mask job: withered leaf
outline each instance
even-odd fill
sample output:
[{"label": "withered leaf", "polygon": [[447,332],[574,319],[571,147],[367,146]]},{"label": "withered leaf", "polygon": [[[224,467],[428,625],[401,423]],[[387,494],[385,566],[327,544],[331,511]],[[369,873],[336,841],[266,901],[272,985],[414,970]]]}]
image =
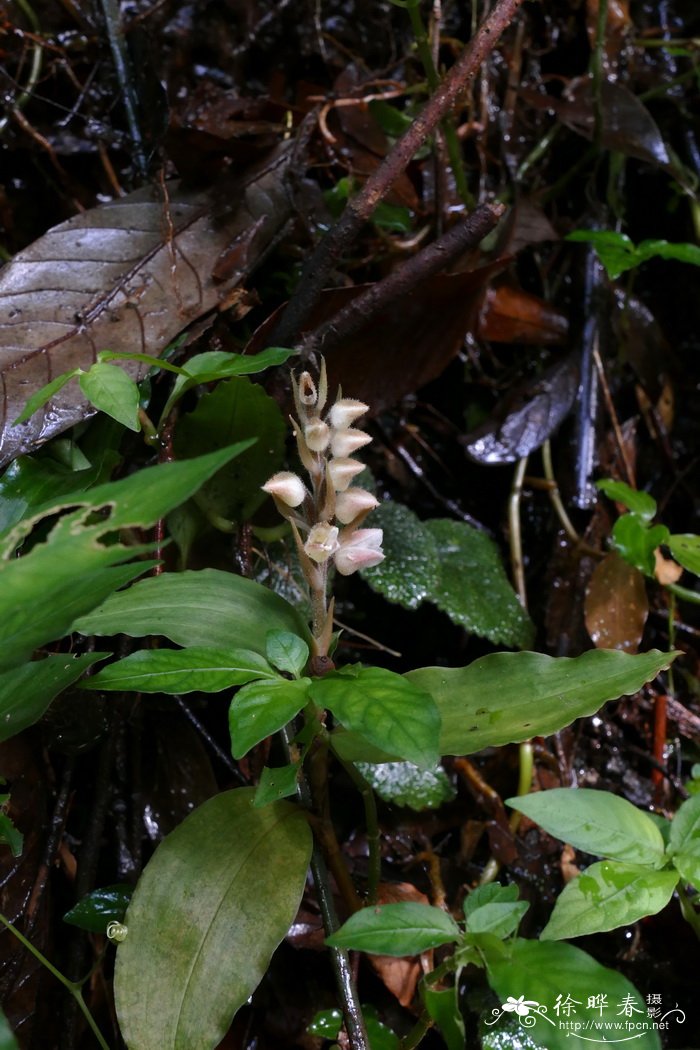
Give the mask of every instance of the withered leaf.
[{"label": "withered leaf", "polygon": [[[283,148],[233,185],[230,207],[217,213],[210,196],[170,184],[165,202],[160,187],[147,187],[60,224],[13,258],[0,273],[0,466],[39,445],[92,413],[76,383],[69,383],[39,412],[22,425],[13,425],[31,394],[62,373],[80,367],[88,369],[102,350],[144,353],[156,358],[186,326],[217,306],[251,271],[289,217],[290,207],[283,176],[289,152]],[[145,364],[130,363],[122,365],[137,380],[148,370]]]},{"label": "withered leaf", "polygon": [[561,345],[566,341],[569,326],[567,317],[544,300],[518,288],[507,285],[500,285],[487,291],[479,316],[477,333],[479,337],[495,342],[511,343],[516,342],[539,345]]},{"label": "withered leaf", "polygon": [[644,578],[640,571],[626,562],[616,552],[607,554],[594,570],[587,589],[584,608],[586,628],[596,648],[617,649],[632,653],[637,652],[642,636],[649,609]]}]

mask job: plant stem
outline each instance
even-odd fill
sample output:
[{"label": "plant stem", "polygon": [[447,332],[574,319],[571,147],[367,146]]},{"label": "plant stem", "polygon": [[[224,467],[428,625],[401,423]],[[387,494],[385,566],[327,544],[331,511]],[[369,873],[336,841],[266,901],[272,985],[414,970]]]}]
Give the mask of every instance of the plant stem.
[{"label": "plant stem", "polygon": [[0,914],[0,921],[33,956],[61,983],[74,998],[102,1050],[110,1050],[109,1046],[105,1040],[82,996],[81,983],[71,981],[54,966],[4,915]]},{"label": "plant stem", "polygon": [[677,889],[682,915],[689,924],[700,941],[700,915],[693,906],[683,885],[679,882]]}]

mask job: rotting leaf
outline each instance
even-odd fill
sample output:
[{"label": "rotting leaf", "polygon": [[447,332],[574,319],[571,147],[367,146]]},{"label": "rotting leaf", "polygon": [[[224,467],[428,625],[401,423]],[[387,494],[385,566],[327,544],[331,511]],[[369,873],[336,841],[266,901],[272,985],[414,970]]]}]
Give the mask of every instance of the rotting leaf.
[{"label": "rotting leaf", "polygon": [[[22,425],[12,425],[31,394],[66,371],[95,364],[99,350],[139,351],[155,358],[181,330],[220,303],[228,291],[248,275],[288,217],[289,205],[283,178],[288,153],[283,150],[242,178],[237,187],[236,205],[224,217],[216,216],[209,196],[184,190],[176,183],[169,186],[167,205],[160,191],[148,186],[57,225],[14,258],[0,274],[0,379],[2,383],[2,410],[0,414],[0,465],[34,448],[93,412],[74,382],[59,390],[48,406]],[[257,232],[239,268],[218,284],[211,274],[220,254],[254,224]],[[137,379],[148,370],[144,363],[125,363],[122,367]]]},{"label": "rotting leaf", "polygon": [[584,608],[586,627],[595,647],[605,649],[617,649],[632,653],[638,652],[649,609],[644,577],[636,567],[629,565],[617,552],[611,552],[596,566],[587,589]]},{"label": "rotting leaf", "polygon": [[518,288],[507,285],[500,285],[487,291],[480,311],[477,332],[478,337],[494,342],[511,343],[515,342],[539,345],[563,345],[566,341],[569,327],[567,317],[544,300]]}]

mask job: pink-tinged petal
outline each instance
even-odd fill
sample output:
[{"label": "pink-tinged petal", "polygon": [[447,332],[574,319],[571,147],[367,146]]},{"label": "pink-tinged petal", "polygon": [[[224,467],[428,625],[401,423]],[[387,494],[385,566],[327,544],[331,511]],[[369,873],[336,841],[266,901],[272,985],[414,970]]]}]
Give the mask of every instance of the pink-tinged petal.
[{"label": "pink-tinged petal", "polygon": [[344,492],[349,486],[354,477],[364,469],[364,464],[350,458],[338,458],[331,460],[328,464],[328,472],[332,486],[336,492]]},{"label": "pink-tinged petal", "polygon": [[370,443],[372,438],[362,430],[351,428],[334,431],[331,440],[331,451],[334,457],[346,457],[350,456],[361,448]]},{"label": "pink-tinged petal", "polygon": [[306,499],[307,491],[302,480],[295,474],[291,472],[279,472],[271,477],[261,489],[274,496],[286,505],[293,508],[297,507]]},{"label": "pink-tinged petal", "polygon": [[347,526],[360,514],[376,508],[379,504],[376,498],[366,490],[358,488],[349,488],[344,492],[338,493],[336,500],[335,515],[337,520]]},{"label": "pink-tinged petal", "polygon": [[327,448],[331,439],[331,431],[329,426],[319,418],[315,418],[310,420],[304,429],[304,438],[309,449],[314,452],[324,452]]},{"label": "pink-tinged petal", "polygon": [[339,531],[337,527],[325,522],[316,524],[310,531],[309,535],[304,545],[304,549],[309,558],[320,564],[326,562],[339,548]]},{"label": "pink-tinged petal", "polygon": [[336,401],[329,411],[328,415],[328,419],[332,427],[337,430],[348,428],[360,417],[368,411],[368,405],[358,400],[346,398],[343,398]]}]

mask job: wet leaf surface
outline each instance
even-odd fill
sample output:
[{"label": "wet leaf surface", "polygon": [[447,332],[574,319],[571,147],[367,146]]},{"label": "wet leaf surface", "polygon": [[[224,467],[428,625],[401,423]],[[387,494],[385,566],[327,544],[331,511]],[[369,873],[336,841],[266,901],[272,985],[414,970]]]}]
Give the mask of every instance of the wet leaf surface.
[{"label": "wet leaf surface", "polygon": [[592,641],[597,648],[621,650],[634,653],[639,648],[649,610],[645,581],[641,572],[614,552],[605,557],[594,570],[586,592],[585,607],[585,623]]}]

